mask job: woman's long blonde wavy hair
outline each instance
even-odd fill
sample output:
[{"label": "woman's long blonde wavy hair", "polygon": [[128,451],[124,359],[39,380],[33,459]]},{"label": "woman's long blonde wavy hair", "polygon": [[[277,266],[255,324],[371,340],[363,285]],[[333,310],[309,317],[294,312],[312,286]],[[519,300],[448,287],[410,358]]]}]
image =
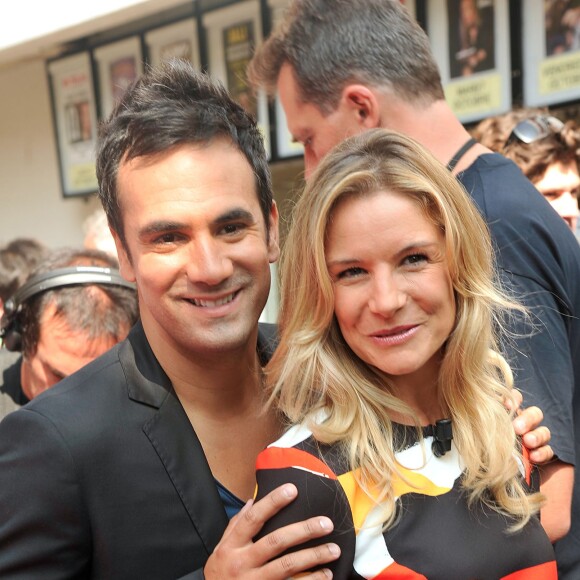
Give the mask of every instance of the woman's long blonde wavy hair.
[{"label": "woman's long blonde wavy hair", "polygon": [[[521,308],[496,287],[492,246],[487,227],[461,185],[428,151],[411,139],[394,132],[376,129],[346,140],[326,157],[310,180],[295,207],[291,227],[283,249],[281,267],[280,344],[266,370],[271,400],[291,423],[307,422],[318,442],[340,445],[351,467],[358,475],[360,485],[384,507],[384,523],[387,528],[396,521],[395,499],[391,483],[394,473],[401,475],[394,451],[391,415],[402,413],[418,426],[414,411],[393,395],[388,377],[356,356],[344,340],[334,315],[333,285],[325,262],[325,235],[335,207],[348,196],[363,196],[386,190],[408,195],[422,212],[444,233],[447,261],[456,299],[456,318],[454,328],[445,345],[437,388],[441,406],[453,420],[454,441],[466,466],[462,483],[471,501],[482,501],[497,511],[513,517],[512,529],[520,529],[540,507],[541,494],[526,495],[515,458],[519,452],[510,414],[503,405],[511,397],[512,373],[499,351],[498,336],[503,332],[508,312]],[[313,417],[324,408],[328,418],[319,425]]]}]

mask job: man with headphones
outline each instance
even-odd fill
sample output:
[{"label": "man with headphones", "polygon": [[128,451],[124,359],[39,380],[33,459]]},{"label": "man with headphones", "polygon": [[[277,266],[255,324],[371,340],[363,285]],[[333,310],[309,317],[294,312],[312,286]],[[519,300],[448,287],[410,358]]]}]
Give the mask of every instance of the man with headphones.
[{"label": "man with headphones", "polygon": [[5,303],[3,316],[0,322],[0,335],[4,341],[0,359],[0,418],[17,409],[65,377],[75,372],[124,338],[138,317],[136,292],[133,285],[125,281],[118,272],[115,259],[98,250],[66,249],[54,252]]},{"label": "man with headphones", "polygon": [[[12,240],[0,249],[0,319],[4,311],[4,304],[27,279],[33,270],[37,268],[46,257],[50,250],[43,244],[34,238],[20,237]],[[0,346],[3,345],[0,338]]]}]

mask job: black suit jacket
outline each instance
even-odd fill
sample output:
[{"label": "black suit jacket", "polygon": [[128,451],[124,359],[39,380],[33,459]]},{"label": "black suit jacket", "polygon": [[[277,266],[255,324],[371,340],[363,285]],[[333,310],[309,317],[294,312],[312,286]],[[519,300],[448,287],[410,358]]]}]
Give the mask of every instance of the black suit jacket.
[{"label": "black suit jacket", "polygon": [[[0,422],[0,578],[35,580],[86,578],[155,580],[204,577],[201,569],[225,530],[227,518],[200,443],[169,381],[152,352],[139,323],[126,340],[98,359]],[[261,324],[259,346],[264,361],[273,347],[274,327]]]}]

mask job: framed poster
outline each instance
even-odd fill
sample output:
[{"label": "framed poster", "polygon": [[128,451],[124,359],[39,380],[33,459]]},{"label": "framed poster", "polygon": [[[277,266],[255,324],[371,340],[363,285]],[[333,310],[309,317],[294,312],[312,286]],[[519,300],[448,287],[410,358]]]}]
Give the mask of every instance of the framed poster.
[{"label": "framed poster", "polygon": [[256,96],[247,81],[246,68],[253,54],[254,46],[262,41],[260,10],[259,0],[250,0],[203,14],[203,24],[207,31],[209,62],[209,72],[211,76],[223,82],[232,96],[236,100],[251,114],[255,117],[264,137],[266,152],[270,154],[268,105],[266,95],[261,92]]},{"label": "framed poster", "polygon": [[576,0],[526,0],[526,7],[523,11],[523,75],[524,105],[529,106],[543,106],[580,98],[580,6]]},{"label": "framed poster", "polygon": [[509,43],[509,11],[508,0],[429,0],[427,28],[433,51],[439,66],[447,101],[460,120],[465,123],[476,121],[488,116],[503,113],[511,108],[511,71]]},{"label": "framed poster", "polygon": [[59,161],[62,189],[64,197],[91,194],[97,191],[97,182],[95,170],[95,151],[97,119],[90,53],[84,52],[48,62],[48,69],[52,101],[53,114]]},{"label": "framed poster", "polygon": [[118,42],[102,46],[94,50],[94,58],[97,63],[100,89],[99,93],[100,99],[100,118],[107,118],[124,92],[143,71],[143,61],[141,49],[141,42],[139,36],[135,36]]},{"label": "framed poster", "polygon": [[197,22],[195,18],[190,18],[159,28],[155,29],[145,34],[145,41],[147,46],[150,65],[156,66],[173,58],[183,59],[189,61],[196,69],[200,69],[200,62],[199,47],[197,35]]}]

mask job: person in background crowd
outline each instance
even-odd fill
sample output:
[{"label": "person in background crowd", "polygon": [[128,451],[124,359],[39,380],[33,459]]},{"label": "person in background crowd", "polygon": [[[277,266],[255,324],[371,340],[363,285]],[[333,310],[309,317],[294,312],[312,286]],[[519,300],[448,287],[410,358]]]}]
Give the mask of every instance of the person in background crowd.
[{"label": "person in background crowd", "polygon": [[39,241],[32,238],[15,238],[0,249],[0,318],[4,309],[4,304],[24,282],[29,275],[41,262],[46,256],[49,251],[47,247]]},{"label": "person in background crowd", "polygon": [[578,196],[580,189],[580,178],[578,166],[580,155],[580,130],[575,121],[564,122],[546,112],[539,109],[518,109],[505,114],[487,118],[480,122],[472,131],[472,135],[482,144],[492,150],[502,154],[515,162],[526,176],[550,203],[575,234],[579,213]]},{"label": "person in background crowd", "polygon": [[335,578],[506,578],[515,575],[557,580],[555,553],[537,517],[542,497],[529,491],[531,482],[503,401],[511,396],[512,374],[499,348],[503,319],[517,306],[496,287],[490,236],[480,215],[455,178],[421,145],[398,133],[376,129],[348,139],[332,151],[314,172],[296,206],[282,255],[280,343],[265,371],[272,394],[269,402],[283,412],[293,426],[257,458],[258,498],[282,481],[291,481],[300,490],[297,500],[269,522],[267,530],[321,510],[337,523],[332,538],[341,546],[341,557],[332,567]]},{"label": "person in background crowd", "polygon": [[[346,137],[378,126],[398,131],[419,141],[455,174],[478,206],[490,228],[503,285],[530,309],[533,328],[519,320],[509,329],[520,338],[509,351],[508,360],[515,373],[515,386],[523,391],[526,404],[538,405],[545,413],[557,459],[541,469],[542,489],[548,500],[542,511],[542,522],[553,542],[565,536],[574,521],[572,531],[556,548],[561,572],[576,580],[580,575],[580,476],[574,485],[574,466],[580,438],[580,397],[576,391],[580,376],[580,292],[580,246],[571,232],[512,161],[475,142],[445,100],[440,74],[425,33],[400,2],[379,0],[291,0],[279,25],[255,53],[247,71],[251,84],[279,97],[292,136],[304,145],[305,172],[307,178],[329,150]],[[572,490],[575,484],[574,517],[570,517]]]},{"label": "person in background crowd", "polygon": [[105,252],[117,259],[117,251],[113,237],[108,226],[107,217],[102,208],[98,208],[86,218],[83,224],[83,228],[85,235],[83,242],[83,246],[88,249],[97,249]]},{"label": "person in background crowd", "polygon": [[10,356],[0,356],[2,374],[0,386],[0,418],[17,409],[105,352],[125,337],[137,319],[137,292],[116,273],[117,260],[98,250],[63,249],[51,253],[7,302],[0,325],[4,343],[3,351],[11,350]]}]

